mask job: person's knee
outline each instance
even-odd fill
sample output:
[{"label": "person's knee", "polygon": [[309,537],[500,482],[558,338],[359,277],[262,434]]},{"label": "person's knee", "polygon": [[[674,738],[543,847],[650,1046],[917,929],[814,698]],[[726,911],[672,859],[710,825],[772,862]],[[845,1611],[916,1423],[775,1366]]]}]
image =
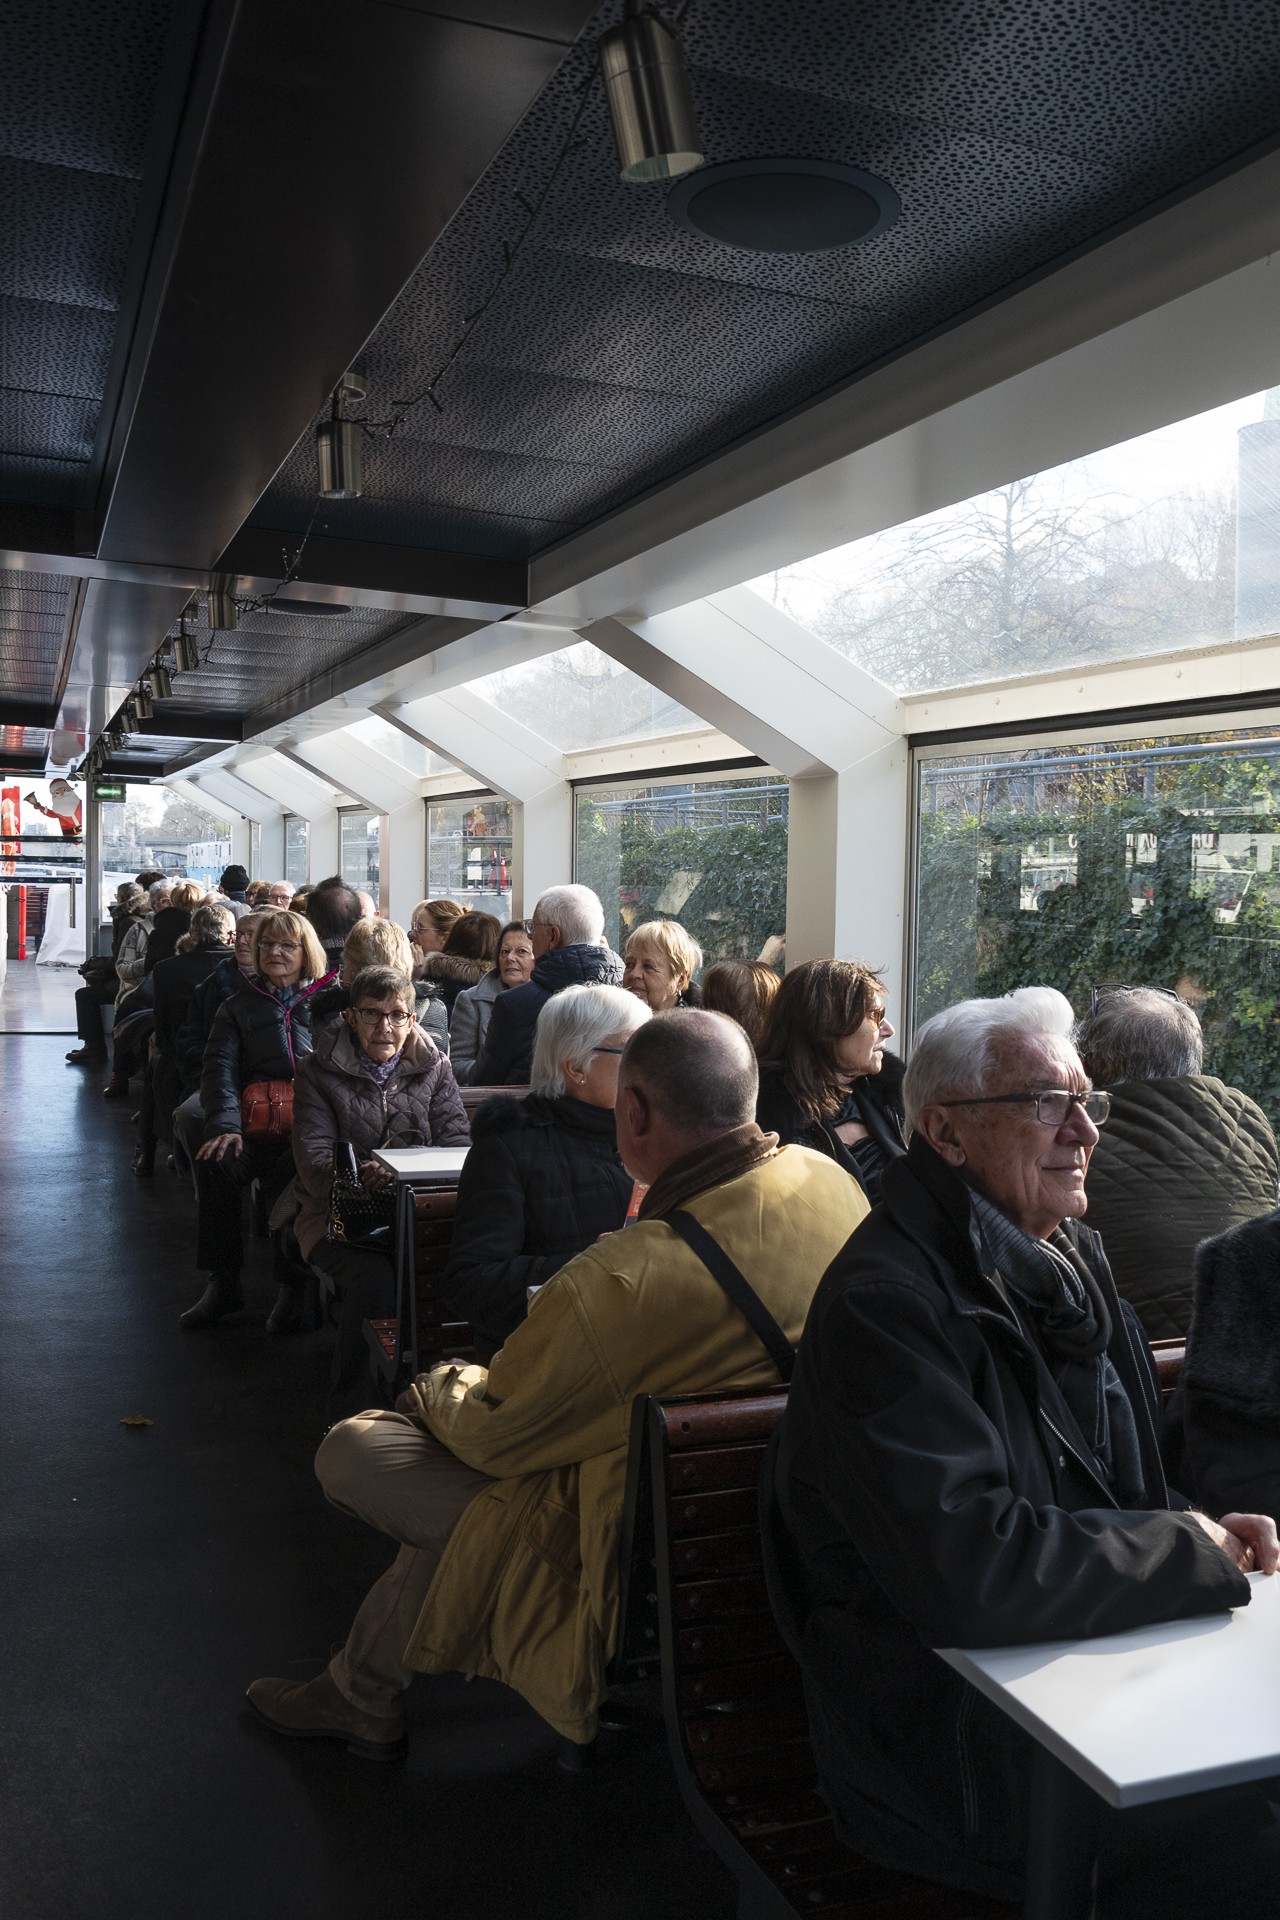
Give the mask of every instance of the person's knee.
[{"label": "person's knee", "polygon": [[331,1503],[350,1511],[358,1505],[357,1492],[368,1483],[372,1449],[369,1436],[379,1417],[376,1413],[363,1413],[342,1421],[330,1429],[322,1441],[316,1455],[315,1470],[323,1492]]}]

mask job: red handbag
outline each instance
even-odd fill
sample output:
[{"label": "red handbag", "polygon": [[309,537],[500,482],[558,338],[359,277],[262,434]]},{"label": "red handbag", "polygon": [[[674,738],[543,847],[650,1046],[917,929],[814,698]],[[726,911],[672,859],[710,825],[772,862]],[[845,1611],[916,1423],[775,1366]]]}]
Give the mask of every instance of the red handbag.
[{"label": "red handbag", "polygon": [[286,1080],[271,1080],[248,1084],[241,1093],[241,1132],[245,1139],[274,1140],[288,1138],[292,1131],[294,1082]]}]

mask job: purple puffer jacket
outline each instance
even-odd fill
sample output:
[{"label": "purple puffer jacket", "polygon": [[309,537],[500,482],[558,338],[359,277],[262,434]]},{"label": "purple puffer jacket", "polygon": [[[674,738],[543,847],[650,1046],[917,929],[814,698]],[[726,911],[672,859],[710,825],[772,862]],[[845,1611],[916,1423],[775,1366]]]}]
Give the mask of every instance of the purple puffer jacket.
[{"label": "purple puffer jacket", "polygon": [[411,1028],[395,1070],[383,1087],[359,1067],[354,1037],[341,1019],[318,1033],[313,1052],[298,1064],[294,1082],[293,1150],[300,1206],[294,1229],[305,1258],[324,1240],[333,1175],[333,1148],[339,1140],[351,1141],[361,1162],[378,1146],[456,1146],[469,1144],[469,1125],[449,1062],[417,1027]]}]

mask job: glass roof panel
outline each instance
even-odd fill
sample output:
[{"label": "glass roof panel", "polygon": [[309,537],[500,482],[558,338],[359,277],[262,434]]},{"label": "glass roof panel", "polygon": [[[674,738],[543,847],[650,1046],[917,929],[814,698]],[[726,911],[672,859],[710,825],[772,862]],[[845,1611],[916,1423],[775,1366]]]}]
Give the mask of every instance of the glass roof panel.
[{"label": "glass roof panel", "polygon": [[469,683],[472,692],[497,706],[564,752],[706,728],[707,723],[588,642],[584,641]]},{"label": "glass roof panel", "polygon": [[1280,392],[1279,388],[1245,398],[857,541],[751,582],[752,588],[898,692],[914,693],[1158,654],[1280,632]]},{"label": "glass roof panel", "polygon": [[379,716],[371,715],[350,724],[345,730],[364,743],[382,753],[419,778],[443,774],[453,774],[460,771],[455,764],[431,750],[402,730]]}]

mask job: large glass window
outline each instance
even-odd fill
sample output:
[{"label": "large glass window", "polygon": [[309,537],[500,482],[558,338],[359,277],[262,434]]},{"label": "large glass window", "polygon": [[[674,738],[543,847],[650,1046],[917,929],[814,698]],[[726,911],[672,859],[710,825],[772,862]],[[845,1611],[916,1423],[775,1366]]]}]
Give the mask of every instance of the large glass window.
[{"label": "large glass window", "polygon": [[285,867],[284,878],[296,889],[306,885],[309,873],[309,821],[302,817],[289,815],[284,820],[284,851]]},{"label": "large glass window", "polygon": [[1183,737],[922,754],[917,761],[918,826],[914,982],[916,1023],[957,1000],[1043,982],[1061,989],[1081,1013],[1095,984],[1120,982],[1175,988],[1199,1010],[1205,1035],[1207,1071],[1245,1089],[1280,1121],[1280,726],[1269,724],[1245,732],[1196,734]]},{"label": "large glass window", "polygon": [[583,641],[551,654],[472,681],[469,691],[495,704],[562,751],[570,751],[705,728],[705,722],[589,642]]},{"label": "large glass window", "polygon": [[607,939],[620,951],[632,927],[657,916],[678,920],[701,945],[706,959],[761,958],[780,967],[785,933],[788,787],[781,776],[720,776],[708,779],[637,786],[581,787],[575,792],[575,878],[596,891],[605,906]]},{"label": "large glass window", "polygon": [[340,869],[342,879],[352,888],[367,891],[380,906],[380,837],[381,815],[363,810],[344,810],[340,811]]},{"label": "large glass window", "polygon": [[428,803],[428,898],[452,898],[471,910],[492,913],[504,922],[511,917],[512,804],[487,793],[483,795]]},{"label": "large glass window", "polygon": [[1274,388],[856,541],[751,583],[802,624],[901,693],[931,690],[1268,635],[1280,629],[1280,391]]}]

